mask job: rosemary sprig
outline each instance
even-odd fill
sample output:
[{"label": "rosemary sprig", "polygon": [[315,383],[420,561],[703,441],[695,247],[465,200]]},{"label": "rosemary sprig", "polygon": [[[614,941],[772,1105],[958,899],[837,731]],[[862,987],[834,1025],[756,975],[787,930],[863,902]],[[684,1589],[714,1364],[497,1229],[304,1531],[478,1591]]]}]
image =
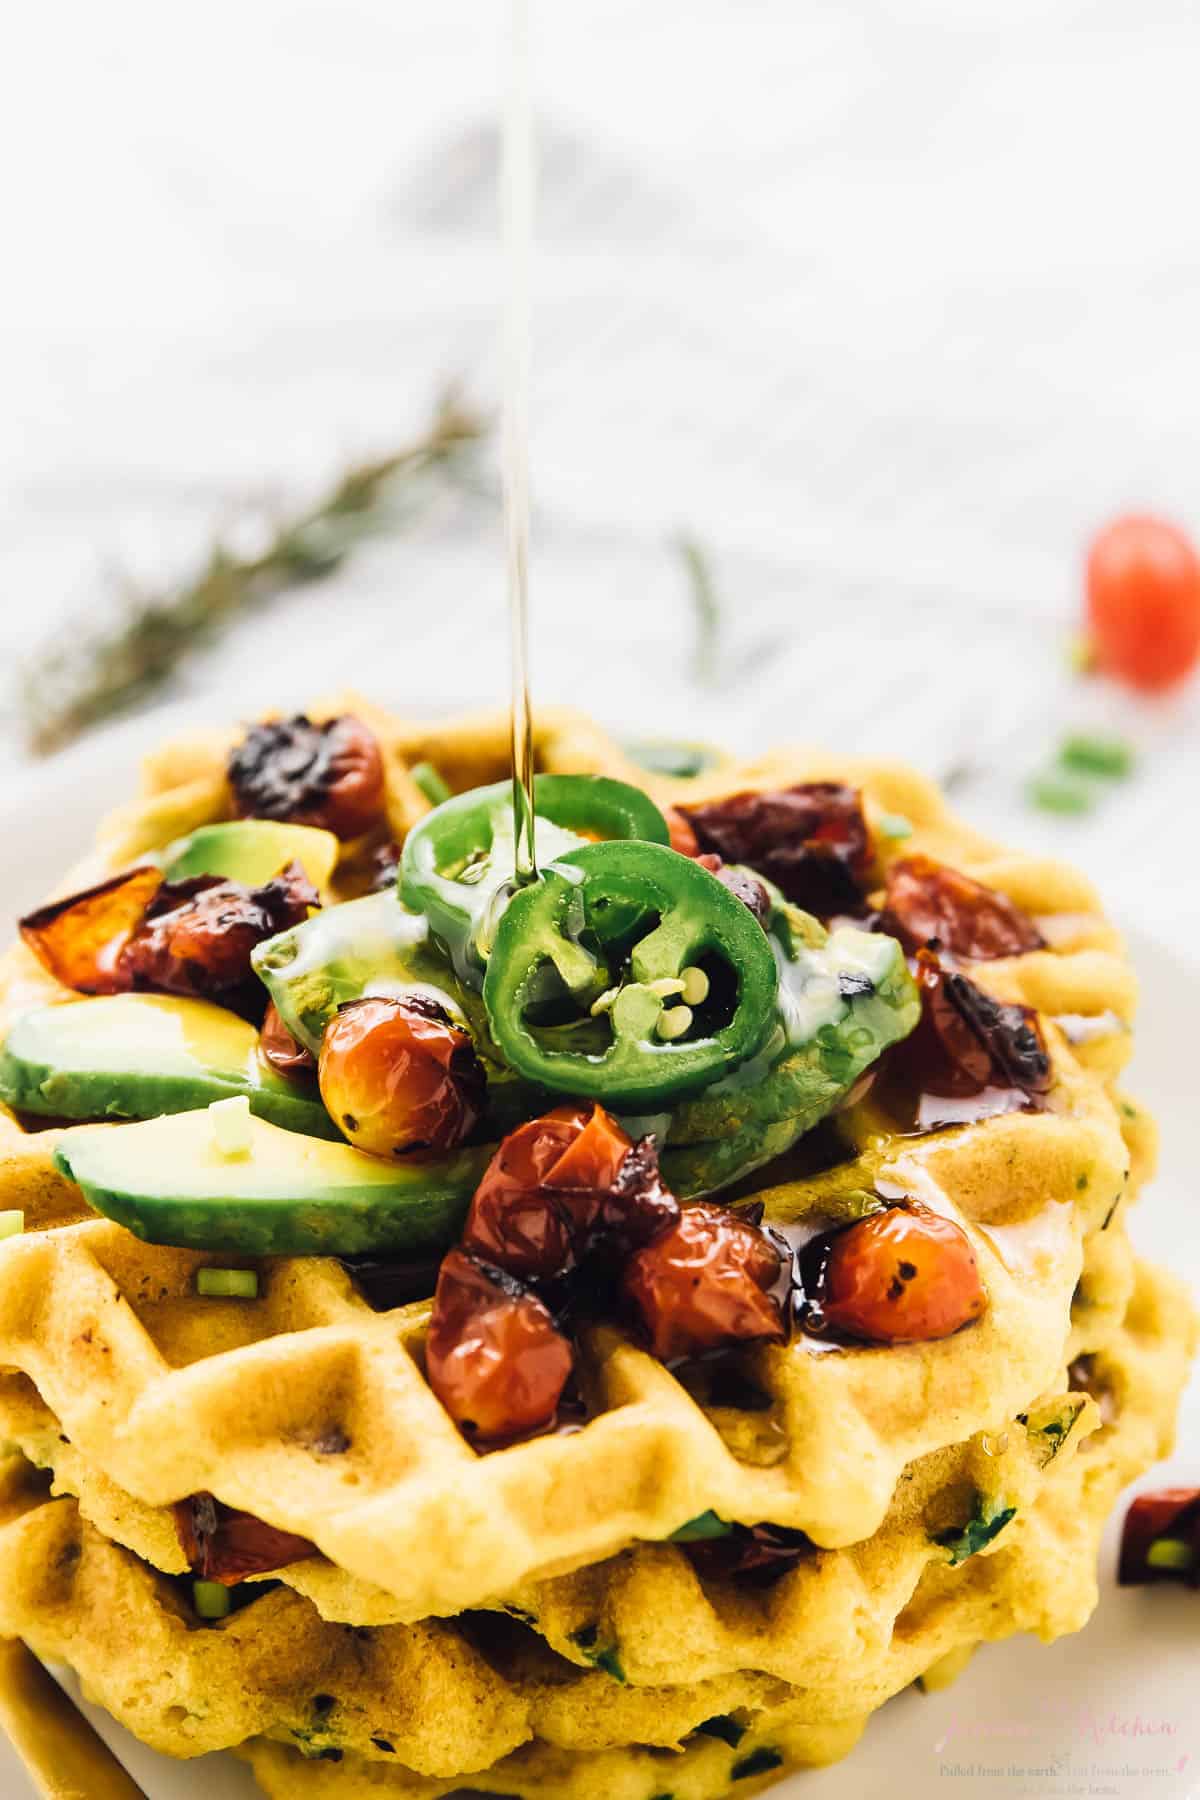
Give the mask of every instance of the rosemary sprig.
[{"label": "rosemary sprig", "polygon": [[722,608],[708,553],[697,538],[682,533],[676,540],[676,547],[682,559],[689,586],[689,596],[692,608],[694,634],[692,656],[692,672],[694,680],[701,685],[712,685],[717,673],[722,625]]},{"label": "rosemary sprig", "polygon": [[18,703],[28,747],[40,755],[59,748],[102,720],[124,711],[167,680],[185,654],[229,625],[240,612],[295,585],[330,575],[355,545],[369,535],[404,524],[430,497],[424,477],[451,473],[487,430],[484,421],[465,407],[453,389],[441,397],[428,428],[416,441],[393,454],[350,467],[316,505],[295,517],[281,521],[264,547],[255,555],[239,555],[216,541],[200,573],[166,592],[148,593],[127,583],[116,618],[97,628],[82,620],[69,623],[23,670],[18,681]]}]

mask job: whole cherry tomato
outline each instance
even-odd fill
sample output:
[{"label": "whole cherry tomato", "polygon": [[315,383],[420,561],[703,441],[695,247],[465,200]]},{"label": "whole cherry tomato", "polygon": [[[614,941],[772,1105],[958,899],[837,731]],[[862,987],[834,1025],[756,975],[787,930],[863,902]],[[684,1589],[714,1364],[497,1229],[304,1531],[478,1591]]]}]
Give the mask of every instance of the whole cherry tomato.
[{"label": "whole cherry tomato", "polygon": [[345,1003],[326,1028],[318,1062],[321,1095],[332,1118],[358,1148],[382,1156],[404,1155],[421,1150],[445,1151],[462,1143],[480,1120],[487,1081],[468,1032],[454,1024],[442,1006],[420,994],[399,997],[372,997]]},{"label": "whole cherry tomato", "polygon": [[917,1201],[870,1215],[806,1248],[804,1259],[805,1289],[820,1309],[825,1325],[842,1335],[878,1343],[925,1341],[948,1337],[982,1315],[988,1305],[973,1249],[963,1228]]},{"label": "whole cherry tomato", "polygon": [[1088,554],[1086,576],[1088,626],[1096,660],[1101,668],[1144,691],[1160,691],[1187,677],[1200,657],[1200,557],[1186,533],[1167,521],[1146,514],[1122,517],[1097,534]]},{"label": "whole cherry tomato", "polygon": [[442,1260],[426,1346],[426,1372],[431,1388],[465,1435],[483,1440],[504,1439],[540,1429],[552,1422],[573,1364],[572,1349],[541,1300],[513,1277],[456,1248]]}]

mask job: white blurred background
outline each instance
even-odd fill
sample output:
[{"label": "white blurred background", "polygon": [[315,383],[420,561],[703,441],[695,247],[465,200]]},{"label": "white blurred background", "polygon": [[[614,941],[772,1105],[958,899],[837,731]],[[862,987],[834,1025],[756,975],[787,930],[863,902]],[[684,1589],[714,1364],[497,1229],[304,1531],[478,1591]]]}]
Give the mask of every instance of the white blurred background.
[{"label": "white blurred background", "polygon": [[[904,756],[958,781],[960,805],[979,822],[1089,864],[1117,906],[1170,929],[1195,913],[1197,856],[1186,840],[1200,766],[1196,695],[1147,708],[1070,675],[1064,650],[1081,608],[1080,562],[1089,534],[1116,510],[1151,506],[1200,531],[1199,15],[1189,0],[693,0],[693,5],[534,0],[535,67],[543,160],[535,319],[533,632],[536,694],[587,706],[621,728],[712,737],[751,747],[785,736]],[[504,589],[494,485],[445,495],[407,531],[358,549],[334,578],[274,601],[191,659],[157,703],[171,713],[99,731],[35,775],[12,694],[30,658],[113,609],[114,571],[150,587],[180,579],[212,546],[312,497],[355,457],[387,451],[418,430],[448,377],[484,410],[496,407],[501,269],[493,188],[507,8],[479,0],[400,6],[385,0],[213,0],[203,9],[77,0],[10,20],[0,150],[6,175],[0,475],[0,668],[10,684],[0,728],[0,776],[10,797],[69,789],[90,812],[111,803],[114,762],[180,719],[225,717],[350,681],[401,707],[496,700],[505,677]],[[1140,772],[1076,821],[1030,809],[1022,787],[1071,723],[1111,724],[1143,748]],[[704,543],[722,602],[714,671],[697,668],[697,610],[675,539],[686,531]]]}]

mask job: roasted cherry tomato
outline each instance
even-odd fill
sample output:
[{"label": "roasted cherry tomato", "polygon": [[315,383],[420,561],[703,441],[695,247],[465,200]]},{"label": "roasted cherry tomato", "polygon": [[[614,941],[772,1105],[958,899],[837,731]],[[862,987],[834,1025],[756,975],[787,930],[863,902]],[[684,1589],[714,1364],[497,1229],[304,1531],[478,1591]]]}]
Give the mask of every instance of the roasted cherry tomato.
[{"label": "roasted cherry tomato", "polygon": [[373,851],[369,860],[370,892],[380,892],[396,887],[401,857],[401,846],[394,840],[388,840]]},{"label": "roasted cherry tomato", "polygon": [[1004,895],[926,856],[910,856],[896,862],[889,870],[882,928],[897,937],[912,954],[935,939],[942,950],[956,957],[980,961],[1006,958],[1044,947],[1044,941],[1031,919]]},{"label": "roasted cherry tomato", "polygon": [[298,863],[292,863],[259,889],[209,875],[168,883],[155,868],[141,867],[32,913],[19,923],[23,938],[54,976],[77,991],[93,994],[148,990],[205,998],[260,1011],[261,989],[251,970],[250,954],[260,942],[306,919],[319,897]]},{"label": "roasted cherry tomato", "polygon": [[49,903],[18,921],[22,939],[54,977],[77,992],[93,995],[125,992],[130,985],[128,972],[121,965],[122,952],[142,921],[148,906],[163,885],[160,870],[148,864],[117,875],[91,888]]},{"label": "roasted cherry tomato", "polygon": [[960,1226],[916,1201],[873,1214],[808,1246],[802,1262],[806,1295],[820,1309],[819,1318],[809,1314],[808,1329],[819,1323],[843,1336],[878,1343],[925,1341],[948,1337],[982,1315],[988,1303],[970,1241]]},{"label": "roasted cherry tomato", "polygon": [[369,830],[379,817],[385,802],[384,765],[378,742],[371,731],[355,716],[345,715],[320,723],[300,714],[290,718],[253,725],[240,745],[230,755],[227,772],[239,816],[288,821],[326,828],[345,840]]},{"label": "roasted cherry tomato", "polygon": [[296,1040],[283,1022],[273,1002],[268,1005],[260,1031],[259,1048],[261,1056],[276,1073],[291,1078],[315,1075],[317,1065],[316,1060],[310,1052]]},{"label": "roasted cherry tomato", "polygon": [[452,1250],[442,1261],[426,1345],[426,1372],[431,1388],[463,1433],[474,1440],[501,1440],[538,1430],[552,1423],[573,1364],[571,1345],[557,1329],[544,1303],[514,1277],[459,1250]]},{"label": "roasted cherry tomato", "polygon": [[870,867],[870,843],[858,790],[832,782],[811,782],[771,792],[745,792],[714,801],[694,803],[678,808],[690,822],[701,851],[718,853],[728,863],[743,864],[768,878],[795,904],[825,919],[838,913],[860,916],[866,911],[864,894]]},{"label": "roasted cherry tomato", "polygon": [[[888,1082],[899,1082],[916,1094],[958,1100],[980,1096],[987,1090],[1012,1092],[1015,1106],[1038,1108],[1052,1083],[1053,1074],[1036,1011],[1022,1005],[996,1001],[960,972],[944,970],[936,954],[924,948],[917,954],[915,972],[923,1007],[916,1029],[888,1055]],[[953,1121],[963,1116],[956,1113],[942,1117],[935,1107],[924,1106],[924,1126]]]},{"label": "roasted cherry tomato", "polygon": [[194,1576],[233,1587],[248,1577],[267,1574],[318,1554],[315,1545],[307,1539],[271,1526],[251,1514],[227,1507],[209,1494],[199,1493],[173,1507],[177,1534]]},{"label": "roasted cherry tomato", "polygon": [[1167,688],[1190,674],[1200,656],[1200,558],[1188,536],[1170,522],[1150,516],[1128,515],[1099,532],[1089,551],[1086,574],[1088,628],[1095,657],[1100,667],[1141,690],[1154,691]]},{"label": "roasted cherry tomato", "polygon": [[1136,1585],[1165,1581],[1183,1582],[1200,1587],[1200,1487],[1167,1489],[1139,1495],[1132,1502],[1125,1517],[1117,1579],[1121,1585]]},{"label": "roasted cherry tomato", "polygon": [[652,1144],[647,1139],[637,1146],[601,1106],[563,1107],[518,1128],[503,1141],[484,1175],[471,1206],[461,1243],[466,1250],[526,1279],[549,1279],[566,1273],[599,1248],[620,1256],[647,1241],[679,1216],[678,1202],[662,1185]]},{"label": "roasted cherry tomato", "polygon": [[755,1589],[771,1587],[814,1552],[812,1541],[802,1532],[768,1523],[753,1526],[733,1525],[725,1534],[686,1543],[685,1552],[703,1578],[733,1581],[739,1586]]},{"label": "roasted cherry tomato", "polygon": [[770,1240],[755,1226],[717,1205],[698,1203],[684,1208],[677,1223],[632,1257],[624,1270],[623,1287],[645,1326],[654,1355],[669,1361],[738,1342],[780,1342],[785,1335],[780,1307],[769,1291],[781,1273],[782,1257]]},{"label": "roasted cherry tomato", "polygon": [[663,815],[667,823],[671,848],[686,856],[695,857],[700,854],[700,846],[694,830],[689,820],[678,808],[668,806],[663,809]]},{"label": "roasted cherry tomato", "polygon": [[251,969],[251,953],[259,943],[305,920],[320,900],[299,863],[292,862],[270,881],[254,890],[234,881],[205,876],[161,885],[121,954],[120,966],[133,990],[149,990],[246,1004],[251,1008],[260,1001],[261,989]]},{"label": "roasted cherry tomato", "polygon": [[767,926],[771,913],[771,901],[765,885],[745,868],[726,865],[721,857],[714,853],[703,853],[694,858],[700,865],[715,875],[724,887],[744,904],[763,927]]},{"label": "roasted cherry tomato", "polygon": [[380,1156],[402,1156],[421,1151],[446,1151],[462,1143],[479,1122],[485,1101],[486,1077],[469,1034],[435,1001],[417,993],[401,997],[370,997],[344,1003],[326,1028],[318,1060],[321,1095],[332,1118],[358,1148]]}]

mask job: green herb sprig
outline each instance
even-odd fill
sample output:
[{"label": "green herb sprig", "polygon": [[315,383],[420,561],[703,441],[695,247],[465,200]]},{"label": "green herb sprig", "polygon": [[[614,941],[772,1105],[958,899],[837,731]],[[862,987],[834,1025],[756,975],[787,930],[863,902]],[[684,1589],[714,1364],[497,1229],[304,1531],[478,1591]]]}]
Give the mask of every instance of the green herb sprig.
[{"label": "green herb sprig", "polygon": [[486,433],[486,424],[450,389],[440,398],[428,427],[414,442],[386,456],[352,465],[313,507],[278,523],[269,540],[256,555],[237,555],[218,540],[210,549],[199,574],[166,591],[148,592],[129,585],[115,620],[97,629],[80,620],[59,629],[53,642],[32,659],[18,677],[17,703],[28,747],[38,755],[56,750],[105,719],[125,711],[168,680],[186,654],[227,627],[238,615],[294,586],[329,576],[353,548],[368,536],[400,528],[432,501],[439,479],[457,473],[465,457]]}]

